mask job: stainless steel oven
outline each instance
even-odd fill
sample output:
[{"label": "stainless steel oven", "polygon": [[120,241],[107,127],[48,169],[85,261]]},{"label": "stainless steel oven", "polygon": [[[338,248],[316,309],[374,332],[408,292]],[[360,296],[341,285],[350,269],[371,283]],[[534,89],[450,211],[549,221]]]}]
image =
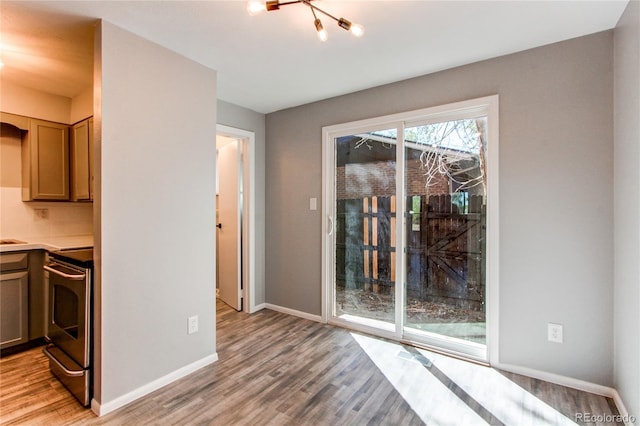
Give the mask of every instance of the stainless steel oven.
[{"label": "stainless steel oven", "polygon": [[44,267],[48,298],[46,321],[46,338],[50,343],[43,351],[49,359],[50,370],[85,407],[89,405],[92,392],[92,277],[93,255],[92,249],[53,252],[49,254],[50,260]]}]

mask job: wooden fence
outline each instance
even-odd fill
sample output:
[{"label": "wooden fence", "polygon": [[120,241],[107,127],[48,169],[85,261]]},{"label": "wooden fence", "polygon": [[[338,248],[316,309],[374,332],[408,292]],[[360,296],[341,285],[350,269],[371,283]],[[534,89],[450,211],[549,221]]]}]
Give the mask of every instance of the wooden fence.
[{"label": "wooden fence", "polygon": [[[482,196],[441,196],[410,196],[406,198],[407,272],[407,296],[479,310],[483,309],[485,293],[485,271],[486,211]],[[373,197],[357,199],[338,200],[336,227],[336,277],[338,286],[382,293],[393,292],[396,280],[395,262],[396,256],[396,197]]]}]

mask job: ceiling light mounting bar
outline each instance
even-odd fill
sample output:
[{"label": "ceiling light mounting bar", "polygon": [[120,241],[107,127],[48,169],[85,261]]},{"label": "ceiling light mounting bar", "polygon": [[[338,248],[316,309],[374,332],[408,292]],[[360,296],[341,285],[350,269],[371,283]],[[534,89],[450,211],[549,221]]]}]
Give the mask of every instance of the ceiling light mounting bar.
[{"label": "ceiling light mounting bar", "polygon": [[[338,22],[341,20],[327,12],[317,7],[311,3],[311,0],[300,0],[300,2],[301,2],[308,6],[313,10],[317,10],[317,11],[334,20]],[[315,16],[315,11],[314,14]]]}]

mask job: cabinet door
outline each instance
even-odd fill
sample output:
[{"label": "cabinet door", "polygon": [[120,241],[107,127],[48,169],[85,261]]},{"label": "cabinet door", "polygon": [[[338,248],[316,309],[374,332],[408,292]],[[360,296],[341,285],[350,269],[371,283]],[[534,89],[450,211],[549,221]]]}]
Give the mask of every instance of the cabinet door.
[{"label": "cabinet door", "polygon": [[26,143],[23,141],[23,147],[27,152],[23,152],[23,172],[23,200],[69,200],[69,126],[41,120],[31,119],[30,129]]},{"label": "cabinet door", "polygon": [[85,120],[72,126],[70,143],[71,149],[71,201],[86,201],[91,200],[91,191],[90,148],[90,131],[89,120]]},{"label": "cabinet door", "polygon": [[0,349],[27,342],[29,338],[28,335],[28,271],[5,273],[0,274]]}]

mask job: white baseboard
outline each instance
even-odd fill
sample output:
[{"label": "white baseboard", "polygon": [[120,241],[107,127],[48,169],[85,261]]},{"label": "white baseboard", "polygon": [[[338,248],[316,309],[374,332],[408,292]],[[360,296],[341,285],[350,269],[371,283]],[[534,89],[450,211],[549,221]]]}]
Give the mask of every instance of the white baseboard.
[{"label": "white baseboard", "polygon": [[621,416],[624,421],[625,426],[634,426],[635,423],[631,423],[631,417],[618,391],[614,389],[614,396],[612,397],[619,412]]},{"label": "white baseboard", "polygon": [[265,303],[265,308],[290,315],[318,322],[323,322],[321,315],[315,315],[300,311],[267,303]]},{"label": "white baseboard", "polygon": [[91,402],[91,410],[98,416],[102,416],[111,412],[152,392],[169,384],[194,372],[199,369],[217,361],[219,356],[215,353],[192,363],[170,373],[117,398],[111,401],[104,403],[99,403],[93,398]]},{"label": "white baseboard", "polygon": [[495,368],[548,382],[579,390],[595,394],[613,399],[621,418],[624,422],[626,426],[635,426],[630,420],[631,418],[626,408],[618,391],[614,388],[596,384],[589,382],[556,374],[528,368],[506,364],[500,364],[498,365],[491,365]]},{"label": "white baseboard", "polygon": [[596,384],[589,382],[565,376],[524,367],[501,363],[500,364],[492,366],[498,369],[553,383],[575,389],[603,396],[613,398],[617,392],[614,388]]},{"label": "white baseboard", "polygon": [[250,312],[248,313],[254,313],[258,311],[262,310],[266,308],[266,303],[263,303],[256,305],[250,308]]}]

